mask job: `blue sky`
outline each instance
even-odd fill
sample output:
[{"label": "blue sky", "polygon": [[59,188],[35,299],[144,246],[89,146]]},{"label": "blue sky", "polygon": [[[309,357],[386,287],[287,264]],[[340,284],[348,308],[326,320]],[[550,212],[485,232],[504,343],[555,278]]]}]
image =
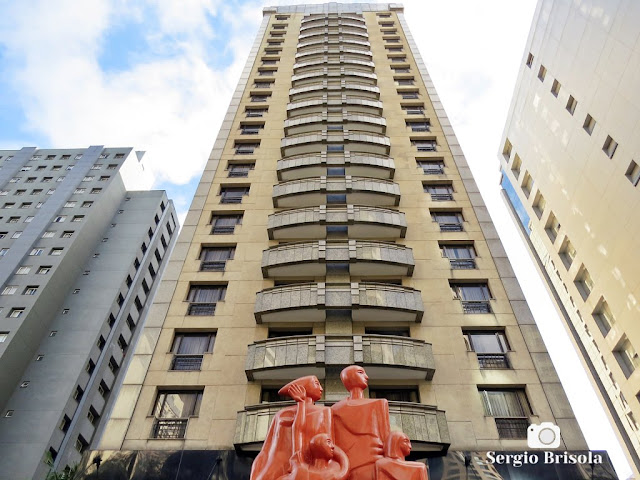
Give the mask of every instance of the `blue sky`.
[{"label": "blue sky", "polygon": [[[154,177],[154,188],[167,189],[183,221],[262,17],[262,4],[255,1],[183,0],[0,0],[0,149],[33,146],[44,148],[86,147],[90,145],[127,146],[146,151],[145,164]],[[578,361],[506,209],[500,195],[497,151],[535,7],[535,0],[404,0],[406,17],[515,270],[591,448],[608,450],[622,475],[629,471]],[[269,5],[291,3],[280,0]]]}]

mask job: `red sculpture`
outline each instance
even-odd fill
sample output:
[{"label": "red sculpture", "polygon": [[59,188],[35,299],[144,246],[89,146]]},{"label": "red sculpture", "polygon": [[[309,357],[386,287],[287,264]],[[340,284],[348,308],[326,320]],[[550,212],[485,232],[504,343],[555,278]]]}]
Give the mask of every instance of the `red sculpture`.
[{"label": "red sculpture", "polygon": [[405,457],[410,454],[411,448],[410,438],[402,432],[394,431],[389,434],[385,444],[385,457],[376,461],[375,468],[376,480],[428,480],[426,465],[422,463],[418,462],[405,461]]},{"label": "red sculpture", "polygon": [[418,462],[409,462],[404,460],[411,450],[410,439],[403,432],[390,432],[388,402],[384,399],[368,399],[362,394],[368,385],[368,377],[362,367],[353,365],[346,368],[341,372],[341,380],[349,392],[349,398],[342,400],[330,408],[314,404],[322,395],[322,388],[316,376],[302,377],[287,384],[278,393],[289,396],[296,401],[296,406],[283,409],[276,414],[270,426],[262,449],[252,465],[251,480],[428,480],[426,466]]}]

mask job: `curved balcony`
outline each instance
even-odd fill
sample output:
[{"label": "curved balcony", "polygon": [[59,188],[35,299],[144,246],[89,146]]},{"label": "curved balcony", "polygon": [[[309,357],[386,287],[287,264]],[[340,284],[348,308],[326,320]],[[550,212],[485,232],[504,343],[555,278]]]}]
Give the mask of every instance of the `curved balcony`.
[{"label": "curved balcony", "polygon": [[395,171],[395,164],[392,158],[378,155],[353,153],[345,151],[344,155],[338,156],[327,155],[326,153],[289,157],[278,160],[277,165],[278,180],[287,181],[326,175],[330,172],[329,168],[345,169],[343,174],[347,175],[381,179],[392,179]]},{"label": "curved balcony", "polygon": [[[389,412],[391,429],[404,431],[410,438],[412,445],[411,459],[421,458],[438,453],[445,455],[450,444],[450,437],[445,412],[433,406],[416,403],[389,401]],[[256,453],[262,448],[270,423],[278,411],[286,407],[293,406],[294,402],[274,402],[248,406],[238,413],[234,441],[234,445],[237,450],[246,454]]]},{"label": "curved balcony", "polygon": [[358,205],[351,205],[328,208],[324,205],[314,207],[288,210],[269,215],[267,228],[270,239],[275,240],[321,239],[332,233],[338,233],[346,235],[350,238],[371,239],[392,239],[405,237],[407,225],[404,213],[388,209]]},{"label": "curved balcony", "polygon": [[372,322],[380,321],[393,322],[421,322],[424,310],[420,291],[407,287],[381,283],[354,283],[348,284],[309,283],[280,286],[263,290],[257,293],[254,313],[257,323],[285,322],[310,323],[326,321],[326,310],[351,310],[352,320]]},{"label": "curved balcony", "polygon": [[274,208],[289,208],[299,206],[304,207],[324,204],[329,196],[334,195],[340,196],[336,203],[360,204],[376,206],[398,206],[400,201],[400,189],[398,184],[384,180],[347,176],[343,177],[322,177],[289,181],[274,185],[272,196]]},{"label": "curved balcony", "polygon": [[328,106],[348,106],[350,111],[367,114],[378,115],[382,115],[383,105],[381,101],[367,100],[345,96],[342,99],[330,100],[325,96],[312,100],[307,100],[299,102],[292,102],[287,104],[287,108],[288,118],[316,113],[326,113]]},{"label": "curved balcony", "polygon": [[372,58],[373,54],[369,49],[361,49],[345,47],[344,45],[326,45],[310,49],[306,49],[302,51],[298,51],[295,55],[295,60],[314,55],[332,55],[351,54],[358,55],[369,58]]},{"label": "curved balcony", "polygon": [[376,64],[372,61],[362,60],[341,55],[334,59],[324,56],[322,58],[305,60],[306,61],[296,62],[293,66],[294,73],[299,70],[313,67],[331,65],[341,66],[355,65],[367,68],[367,71],[373,73]]},{"label": "curved balcony", "polygon": [[292,82],[295,88],[296,87],[316,82],[318,78],[322,77],[333,78],[340,78],[348,82],[350,78],[352,78],[357,81],[364,79],[371,82],[371,85],[375,85],[377,81],[377,75],[374,73],[365,72],[352,69],[342,69],[338,72],[329,71],[327,68],[320,68],[313,71],[307,72],[292,76]]},{"label": "curved balcony", "polygon": [[289,94],[289,98],[291,102],[296,101],[301,101],[314,98],[318,98],[320,93],[325,95],[330,93],[334,93],[358,95],[362,98],[366,98],[370,100],[378,100],[380,95],[380,91],[379,87],[371,85],[367,85],[359,83],[342,81],[340,85],[328,85],[325,80],[324,84],[306,85],[290,89]]},{"label": "curved balcony", "polygon": [[372,115],[342,112],[343,113],[322,113],[296,117],[285,120],[284,125],[285,131],[285,135],[299,135],[307,133],[314,133],[320,130],[328,130],[327,124],[337,124],[341,126],[344,131],[354,131],[371,133],[381,135],[385,134],[387,124],[385,118],[377,115]]},{"label": "curved balcony", "polygon": [[341,131],[327,131],[329,130],[311,132],[294,136],[286,137],[281,140],[281,156],[286,157],[295,155],[313,153],[327,151],[341,152],[345,150],[355,151],[380,155],[388,155],[390,151],[390,139],[383,135],[373,133],[358,131],[349,131],[345,129]]},{"label": "curved balcony", "polygon": [[330,29],[326,27],[322,26],[315,29],[311,29],[299,35],[298,38],[299,41],[318,36],[325,36],[329,35],[342,36],[349,36],[362,38],[366,39],[370,38],[366,30],[358,30],[350,28],[337,28],[337,32],[335,28]]},{"label": "curved balcony", "polygon": [[365,21],[362,15],[354,14],[349,14],[341,13],[340,17],[330,16],[326,14],[311,14],[305,17],[301,20],[301,24],[304,24],[320,20],[323,20],[333,18],[346,19],[353,20],[358,22],[365,23]]},{"label": "curved balcony", "polygon": [[358,38],[341,37],[335,38],[327,36],[321,38],[315,38],[311,40],[303,42],[299,42],[297,45],[297,51],[299,52],[319,46],[330,45],[337,45],[335,46],[345,45],[349,46],[354,45],[370,48],[371,44],[367,41],[364,41]]},{"label": "curved balcony", "polygon": [[391,243],[356,240],[329,242],[322,240],[312,242],[304,242],[288,244],[272,247],[263,251],[262,262],[262,273],[265,278],[304,278],[326,276],[327,270],[332,265],[346,265],[350,275],[365,277],[379,276],[381,271],[390,276],[411,276],[414,268],[414,261],[412,249],[408,247]]},{"label": "curved balcony", "polygon": [[300,376],[315,375],[319,378],[325,378],[325,367],[340,367],[356,364],[365,366],[369,376],[381,380],[431,380],[435,371],[435,363],[430,344],[421,340],[396,336],[364,334],[366,335],[306,335],[274,338],[258,341],[248,346],[245,370],[248,380],[292,380]]}]

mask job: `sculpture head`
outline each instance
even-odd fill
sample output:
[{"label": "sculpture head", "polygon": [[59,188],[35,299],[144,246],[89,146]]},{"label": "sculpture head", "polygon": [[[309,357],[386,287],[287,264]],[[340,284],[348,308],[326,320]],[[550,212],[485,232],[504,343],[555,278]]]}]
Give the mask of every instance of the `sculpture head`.
[{"label": "sculpture head", "polygon": [[343,369],[340,375],[341,381],[350,393],[354,388],[366,389],[368,385],[368,377],[363,367],[356,365],[352,365]]},{"label": "sculpture head", "polygon": [[309,447],[312,457],[315,458],[330,460],[333,458],[334,454],[335,447],[333,442],[329,435],[325,433],[321,433],[315,435],[310,441]]},{"label": "sculpture head", "polygon": [[314,402],[320,399],[322,396],[323,389],[317,377],[313,375],[299,378],[290,382],[281,388],[278,393],[280,395],[284,395],[289,396],[289,390],[291,386],[295,385],[299,385],[304,387],[307,397],[312,399]]},{"label": "sculpture head", "polygon": [[390,458],[403,459],[410,454],[412,446],[409,438],[405,433],[398,431],[391,431],[388,436],[385,442],[384,456]]}]

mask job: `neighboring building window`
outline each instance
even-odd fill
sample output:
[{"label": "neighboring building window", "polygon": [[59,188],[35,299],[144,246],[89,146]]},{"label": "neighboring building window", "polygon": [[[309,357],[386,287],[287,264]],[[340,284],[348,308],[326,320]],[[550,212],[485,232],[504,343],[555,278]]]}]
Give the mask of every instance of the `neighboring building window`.
[{"label": "neighboring building window", "polygon": [[84,218],[84,216],[82,215],[77,215],[72,217],[72,222],[81,222]]},{"label": "neighboring building window", "polygon": [[509,439],[523,439],[527,438],[527,431],[529,424],[529,416],[532,414],[530,406],[524,389],[491,389],[481,388],[479,391],[484,407],[485,415],[495,418],[496,424],[500,438]]},{"label": "neighboring building window", "polygon": [[555,242],[559,232],[560,228],[560,223],[553,213],[551,212],[547,221],[545,228],[546,232],[552,242]]},{"label": "neighboring building window", "polygon": [[491,331],[482,330],[478,331],[467,331],[463,333],[468,351],[476,352],[479,365],[481,369],[509,369],[510,365],[507,357],[507,353],[510,349],[504,331]]},{"label": "neighboring building window", "polygon": [[451,269],[476,269],[476,264],[475,260],[476,254],[473,244],[443,244],[441,247],[443,257],[449,258]]},{"label": "neighboring building window", "polygon": [[414,105],[404,106],[403,104],[402,108],[405,113],[409,115],[423,115],[424,113],[424,106],[422,105]]},{"label": "neighboring building window", "polygon": [[574,282],[583,299],[586,300],[592,291],[594,286],[593,281],[588,271],[584,265],[582,265],[578,272]]},{"label": "neighboring building window", "polygon": [[534,58],[534,56],[530,53],[529,52],[526,63],[527,67],[531,68],[533,64]]},{"label": "neighboring building window", "polygon": [[456,299],[461,301],[464,313],[471,314],[481,313],[479,314],[491,313],[491,305],[490,307],[491,294],[487,284],[485,283],[460,283],[458,284],[452,283],[451,287],[454,293]]},{"label": "neighboring building window", "polygon": [[173,345],[171,350],[174,354],[171,370],[200,370],[204,354],[212,352],[215,341],[215,333],[177,333],[174,339]]},{"label": "neighboring building window", "polygon": [[18,287],[14,285],[9,285],[5,287],[2,292],[1,295],[12,295],[16,293]]},{"label": "neighboring building window", "polygon": [[458,212],[434,212],[432,215],[432,220],[439,224],[440,231],[445,232],[458,232],[463,231],[463,224],[464,220],[462,214]]},{"label": "neighboring building window", "polygon": [[16,270],[16,274],[19,275],[24,275],[29,273],[31,269],[31,267],[29,266],[21,266]]},{"label": "neighboring building window", "polygon": [[226,285],[199,285],[197,286],[191,286],[187,300],[190,304],[188,310],[188,315],[214,315],[217,302],[224,300],[226,289]]},{"label": "neighboring building window", "polygon": [[566,268],[569,269],[574,261],[576,255],[576,251],[569,238],[565,237],[565,239],[560,249],[559,254]]},{"label": "neighboring building window", "polygon": [[58,256],[62,255],[63,248],[59,248],[55,247],[50,250],[50,254],[48,255],[54,256]]},{"label": "neighboring building window", "polygon": [[25,308],[12,308],[8,316],[10,318],[18,318],[22,316],[25,310]]},{"label": "neighboring building window", "polygon": [[74,445],[75,449],[80,453],[82,453],[85,451],[89,444],[88,443],[81,434],[79,434]]},{"label": "neighboring building window", "polygon": [[575,110],[577,106],[577,102],[575,98],[574,97],[570,95],[567,102],[566,107],[566,109],[572,116],[575,112]]},{"label": "neighboring building window", "polygon": [[38,286],[27,286],[24,291],[23,294],[24,295],[36,295],[38,290]]},{"label": "neighboring building window", "polygon": [[260,124],[241,124],[240,127],[242,136],[243,135],[255,135],[260,133],[260,130],[264,128],[264,123]]},{"label": "neighboring building window", "polygon": [[555,78],[552,84],[551,91],[551,93],[556,97],[557,97],[559,93],[561,85],[559,81],[556,79]]},{"label": "neighboring building window", "polygon": [[263,403],[279,402],[286,401],[290,401],[290,397],[284,396],[278,394],[279,388],[262,387],[261,392],[261,397],[260,402]]},{"label": "neighboring building window", "polygon": [[640,181],[640,166],[632,159],[625,173],[626,178],[633,184],[631,185],[637,186]]},{"label": "neighboring building window", "polygon": [[45,275],[49,273],[51,269],[51,266],[42,266],[38,268],[37,274]]},{"label": "neighboring building window", "polygon": [[259,147],[260,143],[241,143],[237,142],[234,146],[235,150],[235,154],[242,155],[246,155],[255,153],[255,150]]},{"label": "neighboring building window", "polygon": [[629,378],[634,371],[640,364],[640,358],[631,344],[626,335],[623,335],[618,345],[613,352],[616,359],[626,378]]},{"label": "neighboring building window", "polygon": [[596,122],[593,117],[589,114],[587,114],[583,125],[583,128],[590,136],[595,128]]},{"label": "neighboring building window", "polygon": [[29,254],[31,256],[41,256],[44,251],[44,249],[42,248],[35,248],[31,250]]},{"label": "neighboring building window", "polygon": [[151,436],[154,438],[167,439],[184,438],[186,431],[188,419],[193,416],[198,416],[203,393],[202,391],[160,391],[157,396],[154,408],[153,413],[156,418]]},{"label": "neighboring building window", "polygon": [[268,112],[268,108],[246,108],[245,110],[245,114],[247,118],[258,117],[262,117]]},{"label": "neighboring building window", "polygon": [[224,271],[227,260],[233,259],[235,251],[235,247],[203,247],[201,253],[200,258],[201,262],[200,267],[200,271]]},{"label": "neighboring building window", "polygon": [[222,186],[220,192],[220,196],[221,198],[220,203],[227,204],[237,204],[242,202],[242,196],[249,195],[249,191],[250,187],[234,187]]},{"label": "neighboring building window", "polygon": [[0,343],[4,343],[7,339],[10,332],[0,332]]},{"label": "neighboring building window", "polygon": [[430,129],[430,122],[428,121],[421,121],[417,122],[406,122],[407,126],[414,132],[428,132]]},{"label": "neighboring building window", "polygon": [[385,399],[389,401],[406,402],[419,403],[419,390],[415,387],[408,388],[404,387],[389,387],[385,388],[373,386],[369,386],[369,398],[374,398]]},{"label": "neighboring building window", "polygon": [[543,66],[541,64],[538,74],[538,78],[542,83],[544,80],[546,75],[547,69]]},{"label": "neighboring building window", "polygon": [[616,322],[605,299],[601,298],[593,313],[593,317],[601,332],[603,336],[607,336],[612,326]]},{"label": "neighboring building window", "polygon": [[607,136],[607,137],[604,144],[603,145],[602,149],[609,158],[613,158],[614,155],[617,148],[618,144],[617,142],[613,140],[611,136]]},{"label": "neighboring building window", "polygon": [[64,216],[56,216],[54,220],[54,223],[61,223],[65,222],[67,217],[63,215]]},{"label": "neighboring building window", "polygon": [[0,257],[1,257],[5,256],[8,252],[9,249],[7,248],[0,248]]}]

